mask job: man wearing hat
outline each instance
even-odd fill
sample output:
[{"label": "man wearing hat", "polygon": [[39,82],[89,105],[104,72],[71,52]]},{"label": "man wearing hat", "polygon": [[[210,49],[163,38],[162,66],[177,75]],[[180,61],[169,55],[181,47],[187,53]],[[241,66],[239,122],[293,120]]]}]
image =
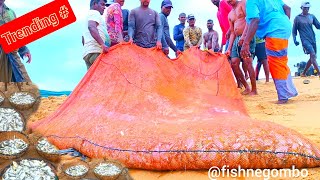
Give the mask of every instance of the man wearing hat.
[{"label": "man wearing hat", "polygon": [[188,20],[189,26],[186,28],[185,28],[183,32],[185,41],[184,50],[188,49],[194,46],[198,48],[200,48],[202,41],[202,31],[200,27],[195,26],[195,22],[196,20],[194,15],[193,14],[189,14],[191,15],[188,15]]},{"label": "man wearing hat", "polygon": [[150,48],[155,47],[158,49],[162,49],[161,39],[162,37],[161,23],[160,20],[159,15],[156,11],[149,8],[150,0],[140,0],[141,6],[131,10],[129,17],[129,29],[128,27],[129,42],[132,42],[141,47],[146,48]]},{"label": "man wearing hat", "polygon": [[316,17],[312,14],[309,13],[309,9],[311,6],[310,2],[302,2],[301,7],[302,11],[303,12],[295,17],[292,32],[294,42],[297,47],[300,43],[296,40],[297,32],[298,30],[302,44],[305,54],[310,54],[310,58],[307,63],[306,67],[301,75],[303,77],[306,73],[312,64],[320,77],[320,73],[316,59],[316,55],[317,51],[315,34],[313,30],[313,25],[318,29],[320,29],[320,24]]},{"label": "man wearing hat", "polygon": [[174,44],[171,39],[170,34],[169,26],[167,17],[170,15],[172,7],[172,2],[169,0],[163,0],[161,4],[161,13],[159,13],[161,23],[161,27],[162,31],[163,32],[161,41],[162,45],[163,52],[167,55],[169,54],[169,46],[176,54],[177,57],[181,52],[181,51],[177,49],[177,48]]}]

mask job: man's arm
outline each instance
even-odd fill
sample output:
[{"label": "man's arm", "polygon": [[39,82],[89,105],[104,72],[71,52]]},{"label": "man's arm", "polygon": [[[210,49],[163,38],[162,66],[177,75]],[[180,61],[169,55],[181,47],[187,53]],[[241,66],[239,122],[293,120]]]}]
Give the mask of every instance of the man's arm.
[{"label": "man's arm", "polygon": [[104,52],[108,52],[108,48],[105,44],[101,37],[100,36],[97,28],[98,24],[96,21],[90,20],[88,22],[88,28],[91,35],[97,42],[101,47],[103,51]]},{"label": "man's arm", "polygon": [[168,46],[165,35],[164,28],[165,22],[166,20],[164,15],[162,14],[158,15],[160,16],[160,20],[161,24],[160,25],[160,29],[162,30],[162,34],[161,38],[162,48],[168,48]]},{"label": "man's arm", "polygon": [[256,33],[257,29],[258,29],[258,25],[260,21],[260,19],[258,18],[254,18],[250,20],[250,24],[248,24],[248,27],[247,34],[244,40],[241,50],[240,55],[241,53],[241,57],[245,59],[250,57],[251,53],[250,52],[250,42],[253,38]]},{"label": "man's arm", "polygon": [[177,41],[184,40],[184,38],[183,33],[179,33],[179,25],[176,25],[173,30],[173,32],[174,40]]},{"label": "man's arm", "polygon": [[203,37],[203,41],[204,49],[208,49],[207,42],[207,33],[204,33]]},{"label": "man's arm", "polygon": [[187,46],[192,47],[192,46],[189,36],[189,28],[185,28],[183,32],[185,43]]},{"label": "man's arm", "polygon": [[155,29],[156,27],[157,41],[160,42],[161,42],[161,40],[163,33],[163,29],[161,29],[161,23],[159,15],[157,12],[155,12],[156,16],[156,25]]},{"label": "man's arm", "polygon": [[123,41],[123,31],[122,33],[123,28],[122,17],[122,12],[120,4],[115,4],[114,16],[115,28],[115,32],[117,33],[118,37],[118,41],[121,42]]},{"label": "man's arm", "polygon": [[135,31],[135,12],[136,11],[132,10],[129,15],[128,28],[128,35],[131,42],[133,40],[133,36]]},{"label": "man's arm", "polygon": [[320,29],[320,24],[316,17],[313,15],[313,22],[314,26],[318,29]]},{"label": "man's arm", "polygon": [[215,30],[212,37],[212,49],[214,50],[217,45],[218,39],[218,34]]},{"label": "man's arm", "polygon": [[283,7],[283,9],[285,13],[288,17],[290,20],[291,14],[291,7],[287,6],[289,5],[284,4]]},{"label": "man's arm", "polygon": [[199,38],[198,36],[199,40],[197,44],[198,47],[200,47],[202,43],[202,29],[198,27],[199,33]]},{"label": "man's arm", "polygon": [[234,25],[231,19],[231,17],[233,12],[231,11],[228,16],[228,19],[230,27],[229,30],[230,28],[230,34],[229,43],[227,51],[227,53],[230,53],[231,52],[235,37],[234,30]]},{"label": "man's arm", "polygon": [[293,40],[296,46],[300,45],[299,44],[299,43],[296,39],[298,27],[297,22],[297,16],[294,20],[292,31],[292,34]]}]

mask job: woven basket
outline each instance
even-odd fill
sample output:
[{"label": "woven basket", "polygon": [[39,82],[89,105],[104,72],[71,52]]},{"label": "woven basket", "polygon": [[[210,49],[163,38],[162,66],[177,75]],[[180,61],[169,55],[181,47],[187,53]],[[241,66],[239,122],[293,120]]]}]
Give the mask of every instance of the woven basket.
[{"label": "woven basket", "polygon": [[24,141],[27,145],[27,148],[19,153],[13,155],[9,155],[1,154],[0,152],[0,159],[15,159],[20,157],[24,154],[26,153],[29,148],[30,145],[28,137],[23,133],[16,131],[11,131],[7,132],[0,132],[0,142],[7,140],[14,139],[20,139]]},{"label": "woven basket", "polygon": [[56,154],[44,152],[38,149],[37,147],[39,142],[42,138],[43,137],[39,138],[36,144],[35,145],[35,149],[36,149],[38,154],[42,157],[52,162],[58,163],[59,161],[60,163],[61,158],[61,154]]},{"label": "woven basket", "polygon": [[[6,98],[5,94],[0,90],[0,106],[3,105],[4,102]],[[4,100],[1,100],[1,96],[3,99]]]},{"label": "woven basket", "polygon": [[[22,132],[26,130],[26,121],[22,113],[13,108],[9,107],[0,107],[0,108],[7,109],[11,109],[17,112],[19,115],[23,124],[23,127]],[[2,132],[1,130],[0,132]]]},{"label": "woven basket", "polygon": [[[40,97],[38,97],[34,94],[30,92],[24,91],[18,91],[20,92],[15,92],[11,94],[10,95],[8,99],[11,105],[15,108],[19,110],[27,110],[33,107],[34,104],[38,101]],[[29,104],[17,104],[13,102],[10,100],[11,98],[15,93],[26,93],[32,96],[35,100],[35,101]]]},{"label": "woven basket", "polygon": [[[105,180],[115,180],[119,178],[119,177],[126,168],[122,167],[124,166],[119,163],[119,162],[111,160],[105,160],[98,162],[94,167],[93,171],[95,175],[98,179]],[[103,163],[112,164],[116,166],[120,169],[120,172],[119,173],[115,175],[109,176],[102,175],[95,172],[95,168],[101,164],[99,163]]]},{"label": "woven basket", "polygon": [[[90,167],[89,166],[86,162],[81,160],[77,160],[77,161],[68,162],[63,164],[62,166],[62,170],[66,176],[67,176],[72,179],[79,179],[85,177],[89,171]],[[73,166],[77,166],[75,165],[83,165],[89,170],[86,173],[80,176],[72,176],[66,173],[66,170],[71,167]]]},{"label": "woven basket", "polygon": [[[20,160],[21,161],[25,159],[32,160],[37,160],[45,162],[51,169],[52,171],[55,175],[55,179],[58,180],[57,172],[56,168],[52,163],[47,161],[43,159],[37,158],[22,158],[24,159],[20,159],[14,162],[18,163],[16,164],[20,164]],[[10,164],[5,167],[0,173],[0,179],[2,179],[3,175],[12,164],[12,162],[10,162]]]}]

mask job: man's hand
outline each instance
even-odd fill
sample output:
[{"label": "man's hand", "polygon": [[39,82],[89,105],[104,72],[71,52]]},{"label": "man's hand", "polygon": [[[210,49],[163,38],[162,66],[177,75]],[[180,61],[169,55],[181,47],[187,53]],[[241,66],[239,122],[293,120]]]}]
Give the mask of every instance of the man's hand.
[{"label": "man's hand", "polygon": [[103,53],[108,53],[109,51],[109,47],[104,44],[100,47],[102,47]]},{"label": "man's hand", "polygon": [[231,50],[229,49],[227,49],[225,53],[226,55],[226,56],[230,57]]},{"label": "man's hand", "polygon": [[179,50],[178,49],[175,53],[176,57],[177,57],[181,54],[183,53]]},{"label": "man's hand", "polygon": [[244,37],[243,39],[242,35],[238,42],[238,46],[242,46],[244,41]]},{"label": "man's hand", "polygon": [[169,53],[169,48],[163,48],[163,51],[165,55],[168,55]]},{"label": "man's hand", "polygon": [[244,43],[242,46],[240,54],[242,58],[246,60],[247,59],[251,57],[250,48],[249,49],[249,44]]},{"label": "man's hand", "polygon": [[230,37],[231,33],[230,29],[229,29],[226,34],[226,39],[228,40]]},{"label": "man's hand", "polygon": [[156,45],[156,49],[161,50],[162,49],[162,45],[160,41],[157,41]]},{"label": "man's hand", "polygon": [[294,41],[294,43],[297,47],[300,43],[298,41]]},{"label": "man's hand", "polygon": [[25,56],[29,59],[25,62],[27,63],[31,63],[32,59],[31,53],[30,52],[26,52],[28,53],[25,53],[24,57]]}]

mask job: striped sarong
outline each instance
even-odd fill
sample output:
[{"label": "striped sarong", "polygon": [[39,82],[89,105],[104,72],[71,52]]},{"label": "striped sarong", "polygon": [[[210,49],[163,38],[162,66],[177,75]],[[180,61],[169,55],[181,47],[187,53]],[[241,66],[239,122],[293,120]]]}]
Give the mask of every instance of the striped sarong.
[{"label": "striped sarong", "polygon": [[268,37],[267,39],[266,37],[266,50],[268,62],[269,64],[270,72],[274,81],[278,96],[278,100],[287,100],[292,97],[294,97],[298,95],[298,93],[293,83],[291,75],[290,69],[287,64],[288,60],[287,52],[288,44],[288,39],[272,38]]}]

